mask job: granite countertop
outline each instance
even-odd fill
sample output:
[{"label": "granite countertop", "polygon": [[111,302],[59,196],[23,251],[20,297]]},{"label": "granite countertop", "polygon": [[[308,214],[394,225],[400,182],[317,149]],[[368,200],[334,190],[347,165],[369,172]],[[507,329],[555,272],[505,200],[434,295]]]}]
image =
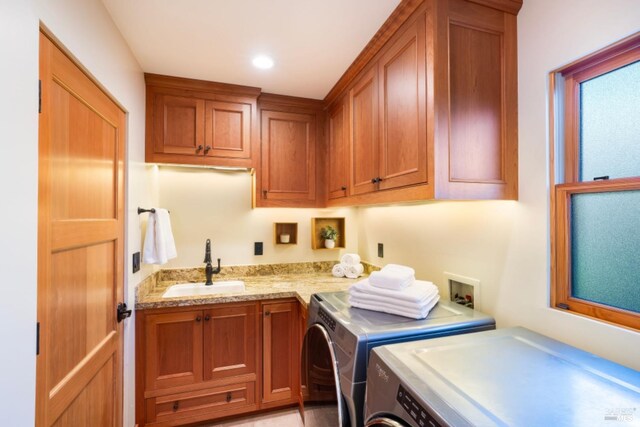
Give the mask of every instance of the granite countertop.
[{"label": "granite countertop", "polygon": [[[204,282],[204,272],[203,268],[164,270],[156,273],[143,281],[138,287],[136,295],[136,310],[172,307],[178,307],[235,302],[295,297],[307,308],[312,294],[320,292],[345,291],[358,280],[333,277],[330,271],[335,262],[316,262],[314,263],[276,264],[252,266],[223,267],[223,272],[214,278],[214,286],[216,280],[243,280],[245,284],[245,291],[241,293],[232,293],[162,298],[163,294],[168,287],[177,283],[194,282]],[[378,268],[374,266],[365,265],[365,274]]]}]

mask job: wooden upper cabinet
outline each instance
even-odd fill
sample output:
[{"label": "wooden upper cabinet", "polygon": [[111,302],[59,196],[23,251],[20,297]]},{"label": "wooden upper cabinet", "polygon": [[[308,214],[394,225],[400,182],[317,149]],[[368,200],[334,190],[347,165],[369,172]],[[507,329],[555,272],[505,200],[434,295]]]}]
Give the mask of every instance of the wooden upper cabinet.
[{"label": "wooden upper cabinet", "polygon": [[401,34],[382,55],[378,62],[380,118],[379,163],[379,189],[388,189],[427,182],[427,148],[426,75],[425,20],[419,19]]},{"label": "wooden upper cabinet", "polygon": [[152,390],[194,384],[202,381],[203,354],[202,349],[203,314],[201,310],[147,315],[145,319],[146,381],[146,390]]},{"label": "wooden upper cabinet", "polygon": [[378,143],[378,81],[377,68],[373,67],[359,78],[350,91],[349,96],[350,118],[350,194],[359,194],[371,192],[377,189],[375,180],[378,176],[378,158],[379,154]]},{"label": "wooden upper cabinet", "polygon": [[204,119],[205,101],[188,97],[174,96],[159,93],[154,96],[153,102],[154,106],[153,139],[154,153],[190,155],[202,154],[204,149]]},{"label": "wooden upper cabinet", "polygon": [[257,100],[260,90],[255,88],[171,77],[146,74],[147,92],[147,131],[146,162],[158,163],[184,164],[255,168],[259,153],[259,141],[257,115]]},{"label": "wooden upper cabinet", "polygon": [[348,168],[349,160],[349,116],[348,99],[345,97],[333,107],[329,110],[328,119],[328,151],[325,163],[327,167],[328,198],[333,199],[347,196],[349,180]]},{"label": "wooden upper cabinet", "polygon": [[438,92],[450,95],[437,98],[438,119],[435,151],[438,167],[436,179],[436,198],[509,199],[517,198],[517,67],[516,44],[516,16],[496,9],[460,0],[448,0],[446,8],[441,9],[440,26],[437,33],[439,66],[436,83]]},{"label": "wooden upper cabinet", "polygon": [[295,206],[295,201],[310,205],[315,204],[316,194],[316,175],[315,171],[316,151],[316,115],[278,111],[262,110],[261,118],[262,126],[262,151],[261,192],[260,196],[267,204],[272,201],[281,206]]},{"label": "wooden upper cabinet", "polygon": [[213,380],[247,374],[253,374],[252,380],[256,381],[258,348],[259,341],[257,335],[259,327],[258,323],[257,304],[252,303],[244,305],[221,306],[204,311],[204,381]]},{"label": "wooden upper cabinet", "polygon": [[250,159],[252,154],[251,137],[251,107],[249,104],[214,101],[207,101],[205,105],[206,112],[205,117],[205,145],[204,154],[211,157],[243,159]]},{"label": "wooden upper cabinet", "polygon": [[299,326],[298,301],[290,302],[264,303],[262,307],[263,313],[263,402],[267,403],[284,401],[297,402],[299,391],[299,362],[300,354],[298,341],[299,337]]}]

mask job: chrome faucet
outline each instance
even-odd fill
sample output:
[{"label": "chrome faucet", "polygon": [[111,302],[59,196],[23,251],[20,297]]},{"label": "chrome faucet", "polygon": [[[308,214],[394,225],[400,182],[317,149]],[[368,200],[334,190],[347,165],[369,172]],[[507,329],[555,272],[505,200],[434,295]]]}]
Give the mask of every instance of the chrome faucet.
[{"label": "chrome faucet", "polygon": [[208,286],[213,285],[212,279],[212,275],[220,273],[221,269],[220,263],[222,262],[220,258],[217,259],[217,268],[214,269],[211,263],[212,259],[211,258],[211,243],[210,239],[206,239],[205,256],[204,261],[206,264],[205,271],[206,277],[206,281],[205,285]]}]

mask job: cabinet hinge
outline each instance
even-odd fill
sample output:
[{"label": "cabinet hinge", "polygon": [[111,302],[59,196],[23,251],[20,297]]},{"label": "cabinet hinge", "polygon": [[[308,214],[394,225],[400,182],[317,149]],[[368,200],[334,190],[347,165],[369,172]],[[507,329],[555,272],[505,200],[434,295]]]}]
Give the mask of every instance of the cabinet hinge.
[{"label": "cabinet hinge", "polygon": [[41,323],[37,322],[36,329],[36,356],[40,355],[39,354],[40,344],[40,324]]},{"label": "cabinet hinge", "polygon": [[569,305],[565,303],[560,303],[556,304],[556,307],[561,308],[567,310],[569,310]]},{"label": "cabinet hinge", "polygon": [[39,87],[38,106],[38,112],[41,113],[42,105],[42,82],[43,81],[39,80]]}]

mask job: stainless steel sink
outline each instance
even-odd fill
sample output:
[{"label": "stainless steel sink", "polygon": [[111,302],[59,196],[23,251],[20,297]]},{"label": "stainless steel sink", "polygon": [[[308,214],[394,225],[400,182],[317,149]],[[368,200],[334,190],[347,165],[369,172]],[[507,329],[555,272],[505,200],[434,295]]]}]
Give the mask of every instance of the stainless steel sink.
[{"label": "stainless steel sink", "polygon": [[177,284],[169,287],[162,296],[165,298],[187,296],[210,295],[216,294],[239,293],[245,291],[245,285],[244,281],[234,280],[222,281],[213,282],[213,285],[209,286],[205,286],[204,282],[196,283],[191,283]]}]

